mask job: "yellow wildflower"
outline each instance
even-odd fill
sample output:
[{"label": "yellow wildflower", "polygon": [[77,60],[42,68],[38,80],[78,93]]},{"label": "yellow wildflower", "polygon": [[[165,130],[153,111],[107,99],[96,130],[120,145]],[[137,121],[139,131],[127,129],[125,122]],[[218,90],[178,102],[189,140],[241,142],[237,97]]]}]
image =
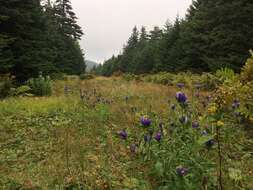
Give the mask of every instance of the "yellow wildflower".
[{"label": "yellow wildflower", "polygon": [[210,114],[214,114],[217,110],[217,109],[216,105],[212,105],[212,106],[208,108],[208,113]]},{"label": "yellow wildflower", "polygon": [[219,127],[223,127],[224,125],[224,123],[223,122],[219,120],[217,123],[218,128]]}]

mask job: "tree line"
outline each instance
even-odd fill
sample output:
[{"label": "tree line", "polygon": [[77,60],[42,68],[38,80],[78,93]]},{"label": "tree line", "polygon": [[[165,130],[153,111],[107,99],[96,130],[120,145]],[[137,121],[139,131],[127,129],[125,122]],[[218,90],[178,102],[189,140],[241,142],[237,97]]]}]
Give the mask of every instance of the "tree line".
[{"label": "tree line", "polygon": [[84,72],[85,68],[84,55],[79,45],[79,41],[83,34],[81,27],[77,23],[77,18],[72,8],[70,0],[57,0],[53,2],[49,0],[0,0],[0,74],[4,74],[8,73],[15,76],[18,81],[22,82],[31,77],[37,76],[40,71],[46,74],[60,73],[77,74]]},{"label": "tree line", "polygon": [[103,64],[93,69],[94,73],[102,75],[109,76],[116,72],[131,73],[137,74],[154,73],[165,71],[170,72],[179,72],[183,71],[200,72],[212,72],[225,67],[230,68],[238,72],[249,55],[248,52],[253,46],[253,0],[194,0],[188,9],[184,20],[177,17],[174,23],[167,22],[163,28],[157,27],[147,33],[145,26],[139,30],[135,26],[131,35],[123,49],[122,53],[116,56],[113,56]]}]

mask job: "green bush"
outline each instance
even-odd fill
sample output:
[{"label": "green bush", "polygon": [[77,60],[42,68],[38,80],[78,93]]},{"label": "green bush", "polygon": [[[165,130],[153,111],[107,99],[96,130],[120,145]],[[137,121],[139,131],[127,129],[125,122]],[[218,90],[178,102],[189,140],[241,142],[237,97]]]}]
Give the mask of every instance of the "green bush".
[{"label": "green bush", "polygon": [[232,69],[226,68],[222,68],[218,70],[217,70],[215,75],[222,83],[228,80],[232,81],[236,81],[238,77],[236,75]]},{"label": "green bush", "polygon": [[123,75],[123,79],[127,81],[140,80],[140,76],[139,76],[132,74],[128,73]]},{"label": "green bush", "polygon": [[21,86],[16,89],[15,88],[14,94],[15,96],[28,95],[31,90],[31,88],[30,87],[26,85],[23,85]]},{"label": "green bush", "polygon": [[245,65],[242,69],[241,76],[242,81],[246,82],[251,81],[253,80],[253,52],[251,49],[250,54],[251,52],[251,56],[247,61]]},{"label": "green bush", "polygon": [[95,78],[94,75],[90,74],[82,74],[78,77],[82,80],[90,80]]},{"label": "green bush", "polygon": [[64,78],[64,73],[58,73],[60,72],[56,73],[52,73],[50,76],[52,80],[63,80]]},{"label": "green bush", "polygon": [[219,84],[221,83],[217,77],[209,73],[203,73],[200,78],[200,82],[203,86],[203,89],[206,90],[212,90],[216,89]]},{"label": "green bush", "polygon": [[189,73],[180,73],[176,75],[175,76],[173,82],[173,83],[175,86],[179,83],[181,83],[185,84],[186,87],[191,87],[192,83],[191,76],[193,74]]},{"label": "green bush", "polygon": [[31,93],[38,96],[48,96],[52,95],[52,82],[49,76],[45,77],[41,76],[43,75],[41,73],[38,78],[33,78],[29,80],[28,80],[27,84],[31,89]]}]

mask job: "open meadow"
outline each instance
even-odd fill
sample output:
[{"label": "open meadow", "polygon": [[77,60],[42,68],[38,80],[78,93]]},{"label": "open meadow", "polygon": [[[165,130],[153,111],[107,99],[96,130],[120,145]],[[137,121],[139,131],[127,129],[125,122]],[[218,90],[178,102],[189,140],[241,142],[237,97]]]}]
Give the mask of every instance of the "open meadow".
[{"label": "open meadow", "polygon": [[[232,108],[226,113],[219,113],[219,107],[214,104],[216,95],[213,91],[201,90],[200,86],[189,88],[180,83],[176,86],[155,84],[136,80],[126,80],[120,77],[113,77],[109,78],[99,77],[89,80],[81,80],[77,77],[69,77],[69,79],[54,81],[53,95],[49,97],[11,97],[0,101],[0,189],[72,189],[108,190],[113,189],[138,190],[161,189],[215,189],[222,185],[224,189],[253,189],[252,123],[248,126],[240,120],[240,116],[235,116]],[[239,109],[239,102],[233,101],[232,105]]]},{"label": "open meadow", "polygon": [[0,190],[253,190],[253,21],[253,0],[106,0],[0,0]]}]

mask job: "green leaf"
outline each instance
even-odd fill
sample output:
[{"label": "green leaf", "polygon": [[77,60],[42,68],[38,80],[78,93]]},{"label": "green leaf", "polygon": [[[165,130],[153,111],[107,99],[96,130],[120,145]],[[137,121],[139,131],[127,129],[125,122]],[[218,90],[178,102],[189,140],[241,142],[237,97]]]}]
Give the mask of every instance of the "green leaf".
[{"label": "green leaf", "polygon": [[202,136],[197,140],[199,141],[197,141],[199,145],[202,145],[208,141],[214,138],[212,137],[214,136]]},{"label": "green leaf", "polygon": [[229,173],[229,177],[234,180],[237,181],[243,180],[242,179],[242,174],[241,170],[232,168],[230,168],[228,169]]},{"label": "green leaf", "polygon": [[163,164],[161,162],[157,162],[155,165],[155,173],[160,176],[163,176],[164,172]]}]

